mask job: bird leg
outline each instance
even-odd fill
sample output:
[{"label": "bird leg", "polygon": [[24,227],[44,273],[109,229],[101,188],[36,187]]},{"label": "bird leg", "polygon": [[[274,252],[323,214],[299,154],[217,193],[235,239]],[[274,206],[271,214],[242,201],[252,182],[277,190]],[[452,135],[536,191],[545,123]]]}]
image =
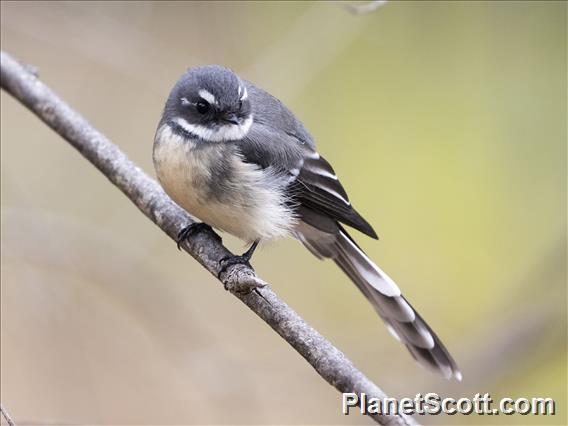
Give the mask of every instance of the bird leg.
[{"label": "bird leg", "polygon": [[220,236],[214,232],[210,225],[205,224],[207,223],[199,222],[200,223],[195,222],[181,229],[177,236],[177,248],[181,251],[181,244],[192,235],[198,232],[206,232],[208,233],[220,242],[222,240]]}]

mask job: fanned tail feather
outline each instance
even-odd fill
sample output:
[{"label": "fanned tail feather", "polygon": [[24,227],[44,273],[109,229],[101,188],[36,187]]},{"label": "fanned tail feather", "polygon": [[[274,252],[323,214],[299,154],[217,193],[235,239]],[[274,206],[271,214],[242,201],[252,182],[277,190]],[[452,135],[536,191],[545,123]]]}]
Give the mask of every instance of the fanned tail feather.
[{"label": "fanned tail feather", "polygon": [[401,294],[398,287],[391,278],[369,259],[341,226],[336,234],[325,233],[304,223],[299,229],[297,236],[304,245],[315,255],[320,258],[331,258],[355,284],[372,305],[376,311],[386,324],[391,334],[405,345],[415,360],[424,367],[441,375],[447,379],[454,377],[461,381],[461,374],[455,362],[438,337]]}]

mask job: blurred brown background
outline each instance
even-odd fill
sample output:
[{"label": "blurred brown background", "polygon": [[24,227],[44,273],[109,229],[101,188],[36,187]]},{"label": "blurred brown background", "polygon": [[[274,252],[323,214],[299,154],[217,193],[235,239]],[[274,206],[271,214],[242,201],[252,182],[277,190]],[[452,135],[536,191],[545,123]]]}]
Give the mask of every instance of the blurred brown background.
[{"label": "blurred brown background", "polygon": [[[557,416],[446,416],[420,419],[431,424],[566,424],[566,2],[390,2],[371,15],[355,16],[331,2],[303,3],[1,2],[1,48],[38,69],[42,79],[153,176],[150,147],[163,104],[174,82],[188,67],[210,63],[224,64],[279,97],[301,118],[345,184],[357,209],[374,225],[382,239],[378,242],[356,235],[363,247],[395,280],[456,356],[464,375],[463,383],[446,382],[419,368],[388,332],[355,287],[330,263],[320,263],[294,241],[283,241],[258,252],[253,265],[285,301],[350,357],[358,367],[394,397],[430,392],[456,397],[488,392],[494,397],[551,397],[557,399]],[[1,400],[20,424],[372,424],[367,417],[340,415],[340,395],[268,328],[150,222],[90,164],[14,100],[2,92],[2,206]],[[225,236],[230,248],[242,250],[242,243]]]}]

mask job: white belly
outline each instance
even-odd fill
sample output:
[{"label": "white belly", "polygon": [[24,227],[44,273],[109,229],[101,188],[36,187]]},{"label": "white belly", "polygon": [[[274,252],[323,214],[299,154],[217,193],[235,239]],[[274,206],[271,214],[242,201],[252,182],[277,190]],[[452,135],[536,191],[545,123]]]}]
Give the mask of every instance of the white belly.
[{"label": "white belly", "polygon": [[[263,170],[252,164],[243,162],[240,156],[234,154],[228,155],[222,146],[211,145],[205,149],[195,149],[195,144],[175,134],[165,125],[158,130],[154,147],[154,164],[160,184],[172,199],[194,217],[216,228],[223,230],[247,241],[272,239],[288,235],[297,222],[292,212],[286,205],[282,180],[273,175],[269,170]],[[230,170],[226,177],[218,178],[214,173],[214,165],[218,167],[221,163],[224,170]]]}]

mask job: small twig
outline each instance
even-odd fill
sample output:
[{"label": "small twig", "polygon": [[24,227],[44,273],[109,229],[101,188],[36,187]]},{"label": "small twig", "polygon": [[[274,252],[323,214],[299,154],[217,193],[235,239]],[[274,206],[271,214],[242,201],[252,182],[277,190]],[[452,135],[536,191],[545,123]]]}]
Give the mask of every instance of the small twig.
[{"label": "small twig", "polygon": [[0,411],[2,415],[6,421],[9,426],[16,426],[16,425],[12,419],[4,406],[0,403]]},{"label": "small twig", "polygon": [[343,7],[351,13],[359,15],[371,13],[377,10],[386,4],[388,0],[375,0],[373,1],[369,1],[365,3],[354,3],[350,1],[342,2]]},{"label": "small twig", "polygon": [[[191,223],[189,216],[167,196],[159,185],[132,162],[120,149],[94,128],[80,115],[64,102],[35,76],[6,53],[1,52],[1,87],[18,100],[73,146],[133,202],[142,212],[175,241],[179,230]],[[282,301],[277,296],[269,287],[263,287],[261,297],[255,291],[247,294],[232,293],[268,324],[298,352],[306,359],[319,375],[341,392],[365,393],[369,398],[385,399],[387,395],[352,364],[343,354]],[[197,231],[180,246],[216,277],[222,271],[221,260],[233,255],[211,233]],[[244,265],[233,265],[226,269],[224,284],[231,288],[228,281],[235,280],[241,284],[264,285],[251,268]],[[402,414],[398,415],[372,414],[372,419],[381,424],[398,424],[413,425],[417,424],[413,418]],[[338,398],[338,413],[340,410],[340,402]]]}]

